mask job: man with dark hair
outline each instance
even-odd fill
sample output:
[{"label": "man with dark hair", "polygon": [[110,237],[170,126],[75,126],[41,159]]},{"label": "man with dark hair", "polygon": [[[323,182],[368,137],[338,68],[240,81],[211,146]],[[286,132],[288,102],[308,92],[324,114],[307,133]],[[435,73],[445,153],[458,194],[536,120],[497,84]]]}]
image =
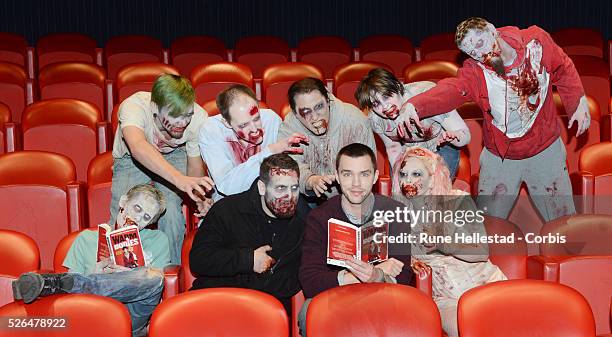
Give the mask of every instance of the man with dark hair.
[{"label": "man with dark hair", "polygon": [[307,138],[302,134],[294,133],[277,141],[278,129],[282,119],[271,109],[259,109],[255,95],[251,89],[243,85],[232,85],[217,95],[217,105],[221,114],[208,119],[201,129],[199,135],[199,143],[202,156],[207,165],[209,173],[218,188],[213,195],[213,199],[218,200],[225,196],[245,191],[257,177],[259,166],[265,158],[271,155],[285,152],[294,153],[301,153],[301,149],[296,145],[302,142],[307,142]]},{"label": "man with dark hair", "polygon": [[309,197],[309,202],[320,203],[328,197],[338,194],[337,188],[332,189],[332,185],[337,186],[334,172],[335,158],[339,149],[348,144],[358,142],[368,146],[375,152],[376,148],[374,137],[368,121],[358,109],[352,105],[341,101],[328,92],[324,84],[321,80],[313,78],[306,78],[292,84],[288,91],[288,99],[292,110],[285,118],[279,130],[279,137],[286,137],[294,133],[308,134],[309,142],[300,147],[304,152],[292,156],[298,163],[300,167],[300,191]]},{"label": "man with dark hair", "polygon": [[455,110],[422,120],[425,129],[413,133],[406,130],[403,124],[397,121],[401,108],[408,99],[435,86],[434,82],[424,81],[414,82],[407,84],[403,84],[389,71],[383,68],[377,68],[370,71],[361,81],[355,93],[356,98],[361,108],[369,111],[368,118],[373,131],[379,135],[385,145],[390,164],[393,166],[399,154],[409,147],[422,147],[438,153],[443,157],[450,171],[452,179],[455,175],[459,162],[459,147],[466,145],[470,142],[470,133],[467,125]]},{"label": "man with dark hair", "polygon": [[[309,212],[307,219],[299,276],[306,301],[299,315],[299,319],[302,336],[305,336],[305,321],[307,308],[311,298],[328,289],[344,285],[358,283],[385,282],[410,285],[413,275],[410,265],[410,245],[389,245],[389,259],[376,265],[370,264],[357,259],[346,260],[347,269],[327,264],[328,219],[332,218],[353,224],[359,227],[366,225],[375,220],[373,215],[380,211],[395,211],[399,208],[403,208],[402,204],[389,198],[372,194],[372,187],[378,177],[374,152],[369,147],[362,144],[354,143],[344,147],[339,151],[335,162],[336,168],[336,178],[342,190],[342,194],[331,198],[320,206]],[[400,223],[394,221],[388,224],[390,237],[410,232],[410,223]]]},{"label": "man with dark hair", "polygon": [[[97,262],[99,234],[97,230],[84,230],[76,237],[63,262],[63,266],[68,268],[68,273],[48,274],[40,274],[31,272],[23,274],[12,284],[14,298],[30,304],[39,297],[65,293],[76,293],[93,294],[110,297],[125,304],[131,316],[133,336],[147,336],[148,320],[161,298],[164,278],[163,268],[170,264],[170,250],[167,236],[161,231],[145,228],[157,221],[166,208],[166,201],[163,193],[150,184],[141,184],[131,188],[119,198],[116,227],[112,229],[117,229],[130,225],[136,225],[139,229],[146,267],[129,268],[112,262],[110,257]],[[124,247],[124,252],[135,254]],[[123,258],[116,255],[116,259]]]},{"label": "man with dark hair", "polygon": [[164,194],[167,204],[166,212],[158,222],[159,229],[168,236],[171,246],[171,260],[173,264],[180,264],[181,249],[185,230],[185,217],[182,211],[183,192],[187,193],[196,203],[202,216],[213,201],[207,198],[201,199],[213,186],[212,180],[204,175],[204,167],[197,141],[197,135],[208,115],[195,101],[195,93],[188,79],[173,74],[162,74],[154,82],[151,92],[138,92],[125,99],[119,107],[118,115],[119,123],[116,133],[112,152],[113,160],[112,197],[110,207],[110,225],[115,223],[119,208],[119,200],[132,186],[151,182]]},{"label": "man with dark hair", "polygon": [[436,87],[409,100],[402,110],[398,120],[411,129],[411,121],[420,126],[420,119],[446,112],[468,101],[474,101],[483,112],[484,121],[483,136],[485,147],[480,156],[481,169],[479,178],[478,199],[479,208],[487,210],[488,214],[506,219],[513,206],[521,185],[525,181],[533,201],[546,221],[566,215],[575,213],[571,185],[566,164],[565,148],[560,136],[560,127],[553,98],[553,84],[557,90],[570,117],[568,129],[577,121],[576,137],[585,132],[590,124],[590,114],[581,81],[572,61],[544,30],[535,25],[523,30],[513,27],[502,27],[498,29],[482,18],[469,18],[458,25],[456,33],[457,47],[472,58],[464,62],[456,77],[440,81]]},{"label": "man with dark hair", "polygon": [[298,164],[286,154],[275,154],[264,159],[259,170],[259,178],[254,181],[248,191],[226,197],[215,203],[206,216],[195,237],[190,254],[190,268],[192,273],[197,276],[192,289],[219,287],[235,287],[248,288],[266,292],[281,300],[290,315],[290,298],[300,290],[297,276],[300,258],[305,216],[301,211],[305,205],[299,193],[299,171]]}]

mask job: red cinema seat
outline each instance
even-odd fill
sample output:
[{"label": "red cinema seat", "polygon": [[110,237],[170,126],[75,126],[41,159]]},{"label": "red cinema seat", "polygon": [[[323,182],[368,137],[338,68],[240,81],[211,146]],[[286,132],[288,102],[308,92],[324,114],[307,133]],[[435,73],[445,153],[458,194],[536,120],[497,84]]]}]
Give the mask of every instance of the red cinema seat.
[{"label": "red cinema seat", "polygon": [[6,316],[24,318],[56,318],[60,320],[53,323],[59,325],[63,324],[61,320],[65,320],[65,328],[47,329],[22,329],[16,332],[12,329],[0,329],[0,337],[12,337],[16,336],[31,337],[37,337],[44,336],[49,337],[72,336],[105,337],[109,336],[120,337],[131,337],[131,320],[127,307],[119,301],[106,297],[88,294],[65,294],[50,296],[41,298],[30,304],[26,304],[22,301],[14,302],[0,308],[0,316]]},{"label": "red cinema seat", "polygon": [[458,48],[455,42],[455,32],[450,33],[444,33],[432,35],[425,38],[421,41],[420,47],[420,60],[436,60],[449,61],[458,64],[462,64],[467,57],[467,55],[463,54]]},{"label": "red cinema seat", "polygon": [[271,36],[252,36],[239,39],[236,43],[234,50],[234,61],[248,66],[251,70],[255,79],[261,79],[266,68],[272,64],[283,63],[290,61],[290,50],[287,42],[279,38]]},{"label": "red cinema seat", "polygon": [[88,210],[88,227],[97,227],[97,225],[108,222],[110,218],[111,186],[112,180],[112,171],[113,161],[112,152],[109,151],[98,155],[91,160],[88,167],[87,178],[88,192],[87,190]]},{"label": "red cinema seat", "polygon": [[607,64],[603,59],[593,56],[578,55],[571,57],[580,77],[585,93],[595,99],[595,100],[602,109],[606,108],[610,101],[610,88],[609,69]]},{"label": "red cinema seat", "polygon": [[281,303],[271,295],[250,289],[232,288],[215,288],[198,290],[180,294],[162,302],[155,310],[150,321],[149,337],[172,336],[195,337],[232,336],[267,337],[288,337],[289,332],[288,319],[285,311]]},{"label": "red cinema seat", "polygon": [[499,337],[503,336],[526,337],[536,336],[543,337],[595,337],[595,327],[591,311],[584,297],[569,287],[553,283],[536,280],[511,280],[500,282],[496,282],[469,290],[460,298],[458,306],[458,321],[459,335],[463,337]]},{"label": "red cinema seat", "polygon": [[202,108],[207,112],[209,117],[215,116],[216,115],[220,113],[216,104],[216,100],[214,99],[212,99],[201,104]]},{"label": "red cinema seat", "polygon": [[344,102],[350,103],[358,107],[358,103],[355,97],[355,93],[361,79],[367,75],[370,70],[377,68],[385,68],[390,71],[391,71],[390,67],[384,64],[375,62],[354,62],[352,63],[344,64],[339,66],[334,70],[333,77],[333,89],[334,95]]},{"label": "red cinema seat", "polygon": [[453,182],[453,188],[456,189],[462,190],[469,193],[471,192],[471,167],[470,160],[467,155],[465,150],[461,150],[460,153],[459,164],[457,170],[456,176]]},{"label": "red cinema seat", "polygon": [[193,242],[195,236],[197,232],[197,230],[187,233],[183,243],[181,255],[181,267],[179,273],[179,286],[180,292],[185,292],[189,290],[192,286],[193,282],[196,278],[192,273],[190,269],[190,257],[189,257]]},{"label": "red cinema seat", "polygon": [[262,82],[262,100],[268,104],[272,110],[278,113],[282,108],[283,104],[288,101],[287,96],[288,89],[294,82],[308,77],[312,77],[324,80],[323,71],[315,65],[297,62],[291,63],[283,63],[270,66],[264,71]]},{"label": "red cinema seat", "polygon": [[383,63],[390,67],[397,77],[401,78],[403,69],[409,64],[413,62],[414,48],[412,42],[407,38],[397,35],[377,35],[365,38],[359,42],[359,49],[360,61]]},{"label": "red cinema seat", "polygon": [[85,181],[87,176],[87,167],[91,159],[100,153],[107,152],[107,138],[108,123],[104,122],[101,114],[96,107],[89,103],[83,101],[71,99],[53,99],[34,103],[27,107],[22,118],[23,140],[23,150],[36,150],[54,152],[68,156],[76,164],[78,180]]},{"label": "red cinema seat", "polygon": [[3,262],[0,268],[0,307],[14,300],[11,286],[12,282],[23,273],[40,269],[40,253],[36,242],[28,236],[22,233],[11,230],[4,229],[0,229],[0,258]]},{"label": "red cinema seat", "polygon": [[216,62],[218,63],[204,64],[196,67],[192,72],[190,78],[196,94],[196,102],[202,104],[208,101],[216,99],[217,94],[229,86],[235,84],[243,84],[254,90],[254,84],[253,75],[248,66],[239,63],[225,62]]},{"label": "red cinema seat", "polygon": [[105,69],[93,63],[73,62],[61,62],[51,64],[41,69],[38,77],[40,98],[46,100],[56,98],[70,98],[82,100],[90,103],[96,106],[103,114],[106,110],[105,104],[106,100],[106,73]]},{"label": "red cinema seat", "polygon": [[540,233],[541,237],[565,238],[565,243],[555,242],[540,242],[540,250],[541,256],[530,257],[529,263],[533,266],[538,266],[541,278],[547,281],[557,282],[575,289],[586,298],[594,315],[598,335],[611,333],[609,317],[609,300],[612,296],[612,282],[610,278],[612,271],[612,250],[609,243],[612,238],[612,215],[578,214],[580,215],[567,216],[556,219],[545,224]]},{"label": "red cinema seat", "polygon": [[16,34],[4,32],[0,32],[0,62],[9,62],[18,65],[26,71],[30,79],[34,78],[34,48],[28,46],[28,42],[24,36]]},{"label": "red cinema seat", "polygon": [[142,91],[151,91],[153,84],[159,75],[166,74],[170,74],[179,75],[179,71],[176,67],[166,64],[154,62],[150,63],[142,63],[130,64],[123,67],[118,72],[115,83],[116,83],[117,103],[119,104],[128,97],[137,92]]},{"label": "red cinema seat", "polygon": [[453,62],[436,60],[428,60],[426,61],[422,61],[410,64],[403,70],[403,75],[405,83],[421,81],[428,81],[437,82],[442,79],[450,77],[455,77],[459,68],[459,65]]},{"label": "red cinema seat", "polygon": [[483,115],[478,105],[472,102],[468,102],[457,108],[457,111],[464,120],[470,132],[471,138],[470,143],[461,149],[466,152],[469,159],[471,168],[471,175],[478,174],[480,167],[479,160],[481,152],[484,147],[483,132]]},{"label": "red cinema seat", "polygon": [[567,28],[551,33],[551,36],[554,40],[556,44],[563,48],[566,54],[571,55],[587,55],[602,58],[605,56],[604,49],[604,41],[601,32],[592,29],[584,28]]},{"label": "red cinema seat", "polygon": [[603,143],[593,144],[586,147],[580,152],[578,165],[580,177],[580,193],[587,204],[585,207],[585,213],[606,214],[612,214],[612,209],[610,201],[612,197],[612,142],[601,142]]},{"label": "red cinema seat", "polygon": [[326,79],[332,79],[334,69],[340,65],[347,63],[353,60],[352,53],[352,48],[349,42],[343,38],[334,36],[316,36],[314,37],[306,38],[300,41],[297,48],[297,61],[313,64],[318,66],[322,69]]},{"label": "red cinema seat", "polygon": [[[414,288],[402,285],[378,283],[365,283],[332,288],[314,297],[308,308],[306,323],[306,331],[308,336],[330,337],[343,336],[363,337],[370,336],[403,336],[438,337],[442,336],[440,316],[437,308],[432,299]],[[419,310],[407,310],[407,302]]]},{"label": "red cinema seat", "polygon": [[36,151],[21,151],[0,155],[0,200],[6,200],[0,204],[0,228],[15,230],[26,234],[34,239],[38,244],[41,252],[43,268],[51,268],[53,252],[57,243],[64,236],[70,232],[79,230],[83,221],[82,217],[84,204],[82,186],[76,182],[76,168],[70,159],[63,155],[53,153]]},{"label": "red cinema seat", "polygon": [[145,62],[163,62],[162,55],[163,54],[161,41],[148,36],[136,35],[115,36],[108,40],[105,46],[105,50],[107,73],[109,79],[114,80],[117,76],[119,70],[124,66],[129,64]]},{"label": "red cinema seat", "polygon": [[12,122],[21,122],[22,112],[25,106],[33,102],[34,95],[33,90],[33,84],[32,80],[28,79],[26,72],[23,68],[15,64],[6,62],[0,62],[0,102],[7,105],[12,113]]},{"label": "red cinema seat", "polygon": [[589,145],[599,143],[601,139],[600,132],[600,126],[599,122],[601,118],[601,113],[598,103],[591,97],[587,95],[587,101],[591,117],[591,123],[589,129],[583,134],[576,139],[577,122],[573,125],[571,129],[567,129],[569,118],[564,108],[559,95],[554,92],[554,101],[559,115],[558,119],[560,124],[561,136],[566,148],[569,174],[572,175],[578,173],[578,160],[580,152]]},{"label": "red cinema seat", "polygon": [[183,76],[187,77],[191,74],[193,69],[200,65],[219,62],[227,60],[227,50],[224,42],[217,38],[209,36],[185,36],[177,39],[173,41],[170,48],[171,56],[171,63],[178,68],[180,72]]},{"label": "red cinema seat", "polygon": [[41,37],[38,41],[36,47],[38,58],[38,68],[39,70],[52,63],[65,62],[78,62],[98,64],[98,56],[102,57],[102,50],[97,48],[97,44],[94,39],[86,35],[78,33],[61,33],[57,34],[52,34]]}]

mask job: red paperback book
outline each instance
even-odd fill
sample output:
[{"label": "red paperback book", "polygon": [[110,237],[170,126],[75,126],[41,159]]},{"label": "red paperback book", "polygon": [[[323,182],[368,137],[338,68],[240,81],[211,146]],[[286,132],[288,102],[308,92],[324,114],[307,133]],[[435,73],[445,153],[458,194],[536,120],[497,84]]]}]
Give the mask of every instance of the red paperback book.
[{"label": "red paperback book", "polygon": [[102,224],[98,226],[99,234],[97,262],[109,257],[112,263],[129,268],[134,268],[142,266],[146,266],[142,244],[137,226],[128,226],[112,231],[108,224]]},{"label": "red paperback book", "polygon": [[[388,223],[381,226],[376,226],[371,222],[365,224],[359,227],[347,222],[332,218],[328,220],[327,264],[335,265],[346,268],[345,260],[355,257],[365,262],[371,263],[384,261],[388,259],[388,244],[382,242],[382,236],[388,236]],[[374,241],[376,233],[381,233],[377,237],[377,242]]]}]

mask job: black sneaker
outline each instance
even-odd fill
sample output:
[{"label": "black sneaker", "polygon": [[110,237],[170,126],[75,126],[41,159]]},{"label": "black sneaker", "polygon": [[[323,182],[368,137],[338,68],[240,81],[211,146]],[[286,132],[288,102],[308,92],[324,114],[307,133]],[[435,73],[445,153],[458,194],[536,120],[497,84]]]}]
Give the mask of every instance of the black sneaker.
[{"label": "black sneaker", "polygon": [[27,304],[31,303],[40,296],[46,296],[56,294],[66,293],[73,288],[74,280],[71,274],[39,274],[31,272],[20,275],[19,280],[13,281],[12,285],[14,298],[18,300],[22,299]]}]

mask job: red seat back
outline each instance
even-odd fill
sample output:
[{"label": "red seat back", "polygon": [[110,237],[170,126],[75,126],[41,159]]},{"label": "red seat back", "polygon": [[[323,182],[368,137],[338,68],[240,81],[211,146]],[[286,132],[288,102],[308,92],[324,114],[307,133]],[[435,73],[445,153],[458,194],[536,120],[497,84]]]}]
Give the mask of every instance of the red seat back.
[{"label": "red seat back", "polygon": [[25,37],[17,34],[2,32],[0,35],[0,62],[8,62],[16,64],[20,66],[25,69],[27,61],[27,53],[28,43]]},{"label": "red seat back", "polygon": [[183,243],[181,257],[181,267],[179,276],[180,282],[180,289],[182,293],[188,290],[192,287],[193,282],[197,277],[191,273],[190,266],[190,262],[189,254],[191,250],[194,238],[198,230],[187,233]]},{"label": "red seat back", "polygon": [[95,40],[86,35],[78,33],[60,33],[43,36],[38,41],[36,47],[38,58],[38,68],[41,69],[50,64],[61,62],[73,62],[96,63],[96,50],[97,44]]},{"label": "red seat back", "polygon": [[455,32],[452,33],[442,33],[429,36],[422,40],[420,44],[420,48],[421,60],[437,60],[448,61],[460,64],[468,57],[459,50],[455,42]]},{"label": "red seat back", "polygon": [[227,60],[227,51],[224,42],[217,38],[209,36],[186,36],[174,40],[171,45],[171,59],[172,63],[180,72],[183,76],[188,77],[194,68],[200,65],[219,62]]},{"label": "red seat back", "polygon": [[[131,320],[127,307],[119,301],[106,297],[88,294],[64,294],[43,297],[30,304],[26,304],[22,301],[14,302],[0,308],[0,316],[7,316],[25,318],[36,318],[51,317],[64,319],[65,328],[48,329],[44,330],[36,329],[21,329],[17,335],[27,337],[38,337],[43,335],[49,337],[70,336],[107,337],[105,336],[126,337],[131,337]],[[1,329],[0,337],[12,337],[17,334],[11,329]],[[57,321],[58,326],[63,323]]]},{"label": "red seat back", "polygon": [[148,36],[134,35],[126,35],[114,37],[107,41],[105,46],[106,62],[108,78],[114,80],[121,67],[129,64],[145,62],[162,62],[162,46],[161,41]]},{"label": "red seat back", "polygon": [[153,84],[158,77],[163,74],[170,74],[179,75],[179,71],[176,67],[162,63],[152,62],[130,64],[125,66],[120,69],[117,75],[116,83],[118,102],[119,104],[128,97],[137,92],[142,91],[149,91],[150,93]]},{"label": "red seat back", "polygon": [[552,33],[551,36],[558,45],[569,55],[587,55],[602,58],[605,56],[604,49],[604,41],[601,32],[592,29],[584,28],[570,28],[566,29],[562,29]]},{"label": "red seat back", "polygon": [[194,337],[199,336],[212,336],[288,337],[289,329],[287,315],[281,303],[271,295],[250,289],[232,288],[216,288],[192,291],[172,297],[164,301],[156,308],[151,319],[149,330],[149,337],[172,336]]},{"label": "red seat back", "polygon": [[10,109],[6,104],[2,103],[0,103],[0,154],[2,154],[6,152],[7,151],[6,146],[7,145],[5,141],[6,133],[5,129],[6,123],[9,123],[11,119],[11,113]]},{"label": "red seat back", "polygon": [[12,113],[12,122],[20,122],[23,109],[26,104],[27,96],[27,88],[26,84],[27,80],[27,75],[25,70],[18,65],[6,62],[0,62],[0,102],[7,105]]},{"label": "red seat back", "polygon": [[507,220],[495,217],[485,216],[485,226],[487,235],[491,236],[497,234],[502,237],[507,237],[513,234],[516,240],[514,244],[502,243],[493,243],[489,244],[489,257],[491,262],[499,267],[504,273],[508,279],[527,279],[527,245],[525,242],[523,232],[513,223]]},{"label": "red seat back", "polygon": [[204,64],[196,67],[191,74],[191,81],[196,94],[196,102],[202,104],[208,101],[216,99],[217,94],[232,84],[243,84],[254,90],[253,74],[248,66],[239,63],[223,62],[216,62],[218,63]]},{"label": "red seat back", "polygon": [[[310,304],[307,312],[306,329],[308,335],[325,337],[340,336],[353,336],[357,337],[374,336],[405,336],[438,337],[442,335],[439,312],[433,300],[415,288],[402,285],[378,283],[366,283],[332,288],[316,296]],[[407,310],[406,303],[410,303],[416,310]]]},{"label": "red seat back", "polygon": [[271,36],[252,36],[239,39],[236,43],[234,50],[234,60],[249,67],[252,71],[254,78],[261,79],[266,68],[273,64],[286,62],[290,61],[290,50],[287,42],[279,38]]},{"label": "red seat back", "polygon": [[57,243],[62,237],[72,231],[79,230],[82,222],[81,215],[83,206],[81,202],[82,194],[80,186],[74,183],[76,179],[76,170],[74,165],[68,157],[59,154],[35,151],[22,151],[0,155],[0,200],[11,200],[0,204],[0,228],[15,230],[26,234],[31,237],[37,242],[41,252],[43,268],[51,268],[53,252]]},{"label": "red seat back", "polygon": [[465,337],[526,336],[557,337],[595,337],[595,326],[590,308],[583,296],[569,287],[550,282],[535,280],[511,280],[491,283],[469,290],[460,298],[457,312],[459,335]]},{"label": "red seat back", "polygon": [[53,267],[53,271],[56,273],[63,273],[68,272],[67,268],[62,265],[65,259],[67,254],[70,249],[76,238],[83,230],[70,233],[61,239],[58,243],[55,250],[54,254]]},{"label": "red seat back", "polygon": [[105,69],[93,63],[71,62],[60,62],[51,64],[41,69],[38,77],[40,90],[39,91],[41,99],[46,100],[56,98],[70,98],[82,100],[93,104],[102,112],[106,111],[105,106],[106,92],[105,87],[106,73]]},{"label": "red seat back", "polygon": [[411,64],[406,67],[403,72],[404,80],[407,83],[421,81],[430,81],[437,82],[442,79],[450,77],[455,77],[459,68],[459,65],[453,62],[436,60],[428,60],[426,61],[422,61]]},{"label": "red seat back", "polygon": [[111,186],[112,182],[112,173],[113,159],[111,151],[99,155],[92,159],[88,167],[87,181],[88,189],[88,227],[95,227],[99,224],[108,222],[110,218]]},{"label": "red seat back", "polygon": [[349,42],[342,38],[334,36],[317,36],[303,39],[299,43],[297,49],[297,60],[300,62],[310,63],[316,65],[322,69],[326,79],[332,79],[334,69],[340,65],[350,62],[353,59],[352,54],[352,48]]},{"label": "red seat back", "polygon": [[[53,99],[45,101],[39,101],[27,107],[22,118],[23,140],[23,149],[28,150],[38,150],[58,153],[68,156],[75,164],[77,168],[77,178],[81,181],[86,181],[87,167],[91,159],[98,153],[106,151],[106,129],[98,130],[98,125],[102,120],[101,112],[92,104],[82,101],[71,99]],[[101,147],[105,151],[99,151]]]},{"label": "red seat back", "polygon": [[324,80],[323,71],[314,65],[298,62],[288,63],[277,64],[267,67],[263,75],[262,84],[262,99],[269,105],[271,109],[278,113],[282,108],[283,104],[288,101],[287,94],[289,88],[293,82],[300,80],[307,77],[312,77]]},{"label": "red seat back", "polygon": [[411,41],[404,37],[397,35],[377,35],[368,37],[360,41],[359,46],[360,60],[370,62],[377,62],[385,64],[390,67],[397,77],[403,77],[402,71],[407,65],[413,62],[414,48]]}]

